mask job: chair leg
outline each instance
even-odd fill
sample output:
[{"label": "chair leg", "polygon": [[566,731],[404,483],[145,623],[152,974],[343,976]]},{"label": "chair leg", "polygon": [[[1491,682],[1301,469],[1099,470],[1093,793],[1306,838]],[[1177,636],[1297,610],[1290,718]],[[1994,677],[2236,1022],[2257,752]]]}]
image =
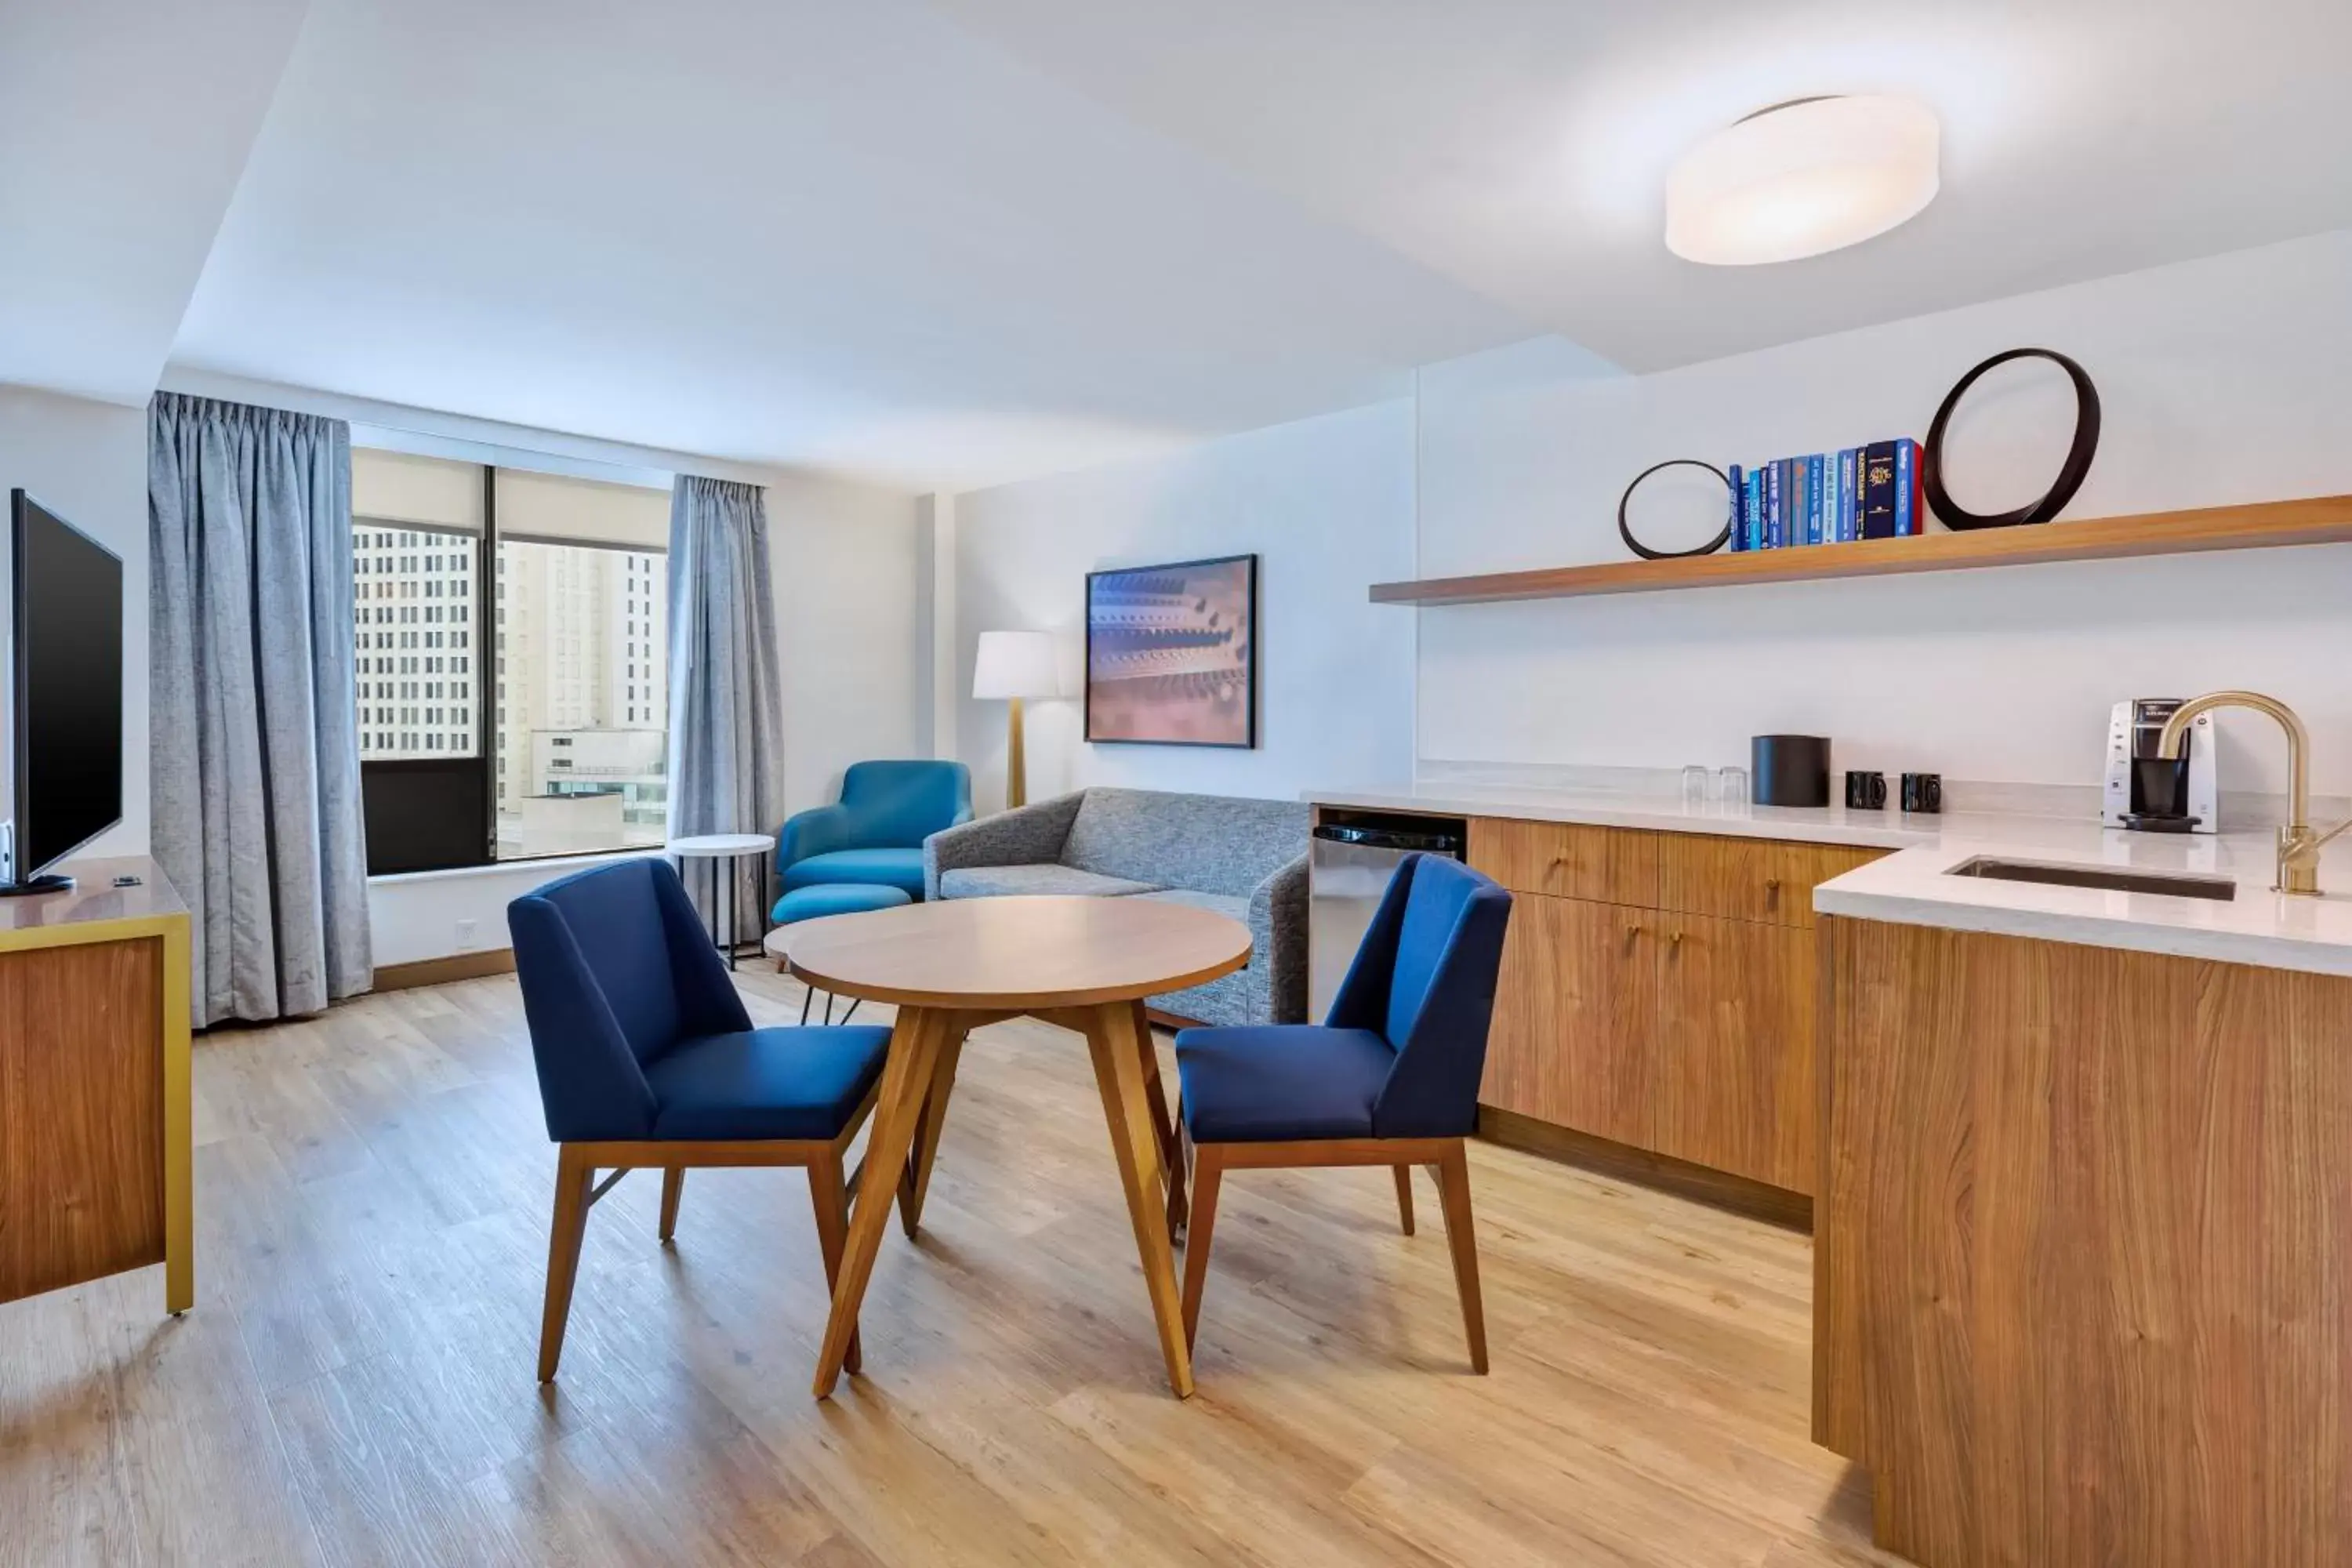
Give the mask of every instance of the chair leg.
[{"label": "chair leg", "polygon": [[1482,1375],[1489,1370],[1465,1144],[1457,1140],[1439,1163],[1442,1203],[1473,1369]]},{"label": "chair leg", "polygon": [[569,1145],[561,1147],[554,1198],[538,1372],[540,1383],[552,1381],[559,1364],[584,1232],[593,1168]]},{"label": "chair leg", "polygon": [[[838,1281],[847,1227],[848,1198],[841,1164],[837,1155],[828,1161],[823,1159],[808,1166],[812,1201],[829,1293]],[[855,1375],[862,1367],[861,1342],[856,1330],[853,1328],[843,1363],[845,1370]]]},{"label": "chair leg", "polygon": [[685,1170],[682,1166],[670,1166],[664,1169],[658,1237],[664,1243],[673,1241],[681,1198]]},{"label": "chair leg", "polygon": [[1408,1237],[1414,1236],[1415,1230],[1412,1181],[1412,1167],[1408,1164],[1399,1164],[1392,1168],[1402,1234]]},{"label": "chair leg", "polygon": [[1168,1222],[1172,1242],[1181,1245],[1187,1233],[1189,1218],[1185,1195],[1186,1186],[1195,1181],[1194,1169],[1197,1151],[1183,1125],[1181,1089],[1173,1113],[1177,1141],[1177,1155],[1172,1163],[1174,1173],[1168,1193]]},{"label": "chair leg", "polygon": [[1188,1235],[1185,1241],[1181,1316],[1188,1351],[1195,1341],[1220,1190],[1223,1166],[1222,1157],[1216,1146],[1195,1146],[1194,1183]]}]

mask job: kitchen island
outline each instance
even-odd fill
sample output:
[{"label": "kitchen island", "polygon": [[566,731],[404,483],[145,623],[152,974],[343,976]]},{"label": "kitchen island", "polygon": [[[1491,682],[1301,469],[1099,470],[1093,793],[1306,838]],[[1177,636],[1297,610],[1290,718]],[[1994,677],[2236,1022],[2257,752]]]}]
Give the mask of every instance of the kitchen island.
[{"label": "kitchen island", "polygon": [[[2315,1564],[2352,1562],[2352,858],[2338,847],[2322,861],[2319,900],[2274,894],[2269,837],[2067,836],[2053,831],[1949,837],[1847,872],[1814,890],[1820,944],[1821,1171],[1817,1185],[1814,1439],[1870,1470],[1877,1543],[1931,1568],[1993,1564]],[[2140,890],[1990,879],[1954,870],[1984,859],[2123,872]],[[2195,879],[2160,892],[2142,877]]]}]

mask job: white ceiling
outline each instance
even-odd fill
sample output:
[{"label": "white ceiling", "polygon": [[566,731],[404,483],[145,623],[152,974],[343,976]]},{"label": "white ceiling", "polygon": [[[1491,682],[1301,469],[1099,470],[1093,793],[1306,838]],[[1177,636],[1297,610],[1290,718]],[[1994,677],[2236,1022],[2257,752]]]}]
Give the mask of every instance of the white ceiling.
[{"label": "white ceiling", "polygon": [[[1322,0],[937,0],[945,10],[1133,120],[1155,127],[1637,373],[1854,327],[2352,225],[2352,4],[2338,0],[1450,0],[1427,5]],[[1664,184],[1675,157],[1707,132],[1754,110],[1800,96],[1886,91],[1923,100],[1943,121],[1943,194],[1913,223],[1853,249],[1785,266],[1727,268],[1682,262],[1663,247]]]},{"label": "white ceiling", "polygon": [[[656,447],[950,489],[1087,464],[1399,394],[1413,366],[1548,331],[1573,341],[1592,374],[1648,370],[2059,283],[2352,225],[2352,6],[2336,0],[666,0],[661,5],[520,0],[0,0],[0,378],[138,403],[171,365]],[[1898,91],[1925,100],[1945,121],[1945,194],[1918,221],[1854,249],[1780,268],[1705,269],[1670,257],[1659,238],[1664,168],[1696,136],[1758,106],[1811,92]]]},{"label": "white ceiling", "polygon": [[809,464],[917,485],[970,486],[1397,395],[1414,363],[1526,335],[1506,310],[1097,106],[910,0],[682,0],[583,8],[573,0],[317,0],[181,332],[173,358],[191,366],[724,457]]}]

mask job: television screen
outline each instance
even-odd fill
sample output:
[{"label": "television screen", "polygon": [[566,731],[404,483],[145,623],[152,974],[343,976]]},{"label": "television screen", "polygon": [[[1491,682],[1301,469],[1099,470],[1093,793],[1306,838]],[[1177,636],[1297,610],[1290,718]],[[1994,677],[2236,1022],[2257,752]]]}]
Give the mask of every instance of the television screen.
[{"label": "television screen", "polygon": [[1087,584],[1086,739],[1091,742],[1118,742],[1244,747],[1256,745],[1256,555],[1090,573]]},{"label": "television screen", "polygon": [[121,808],[122,642],[122,565],[118,558],[19,490],[13,492],[13,653],[15,877],[24,882],[119,821]]}]

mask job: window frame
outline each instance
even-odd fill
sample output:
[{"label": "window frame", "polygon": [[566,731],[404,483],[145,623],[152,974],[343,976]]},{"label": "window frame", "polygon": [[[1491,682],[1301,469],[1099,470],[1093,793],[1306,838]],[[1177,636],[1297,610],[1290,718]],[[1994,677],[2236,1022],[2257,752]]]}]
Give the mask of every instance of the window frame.
[{"label": "window frame", "polygon": [[[499,528],[497,504],[499,464],[479,463],[484,524],[478,533],[446,525],[352,514],[351,528],[429,535],[474,550],[468,618],[467,653],[474,713],[475,752],[470,756],[410,756],[361,760],[362,813],[372,823],[394,819],[402,780],[471,774],[478,832],[466,834],[467,853],[408,854],[393,864],[377,864],[378,847],[394,847],[390,836],[373,831],[367,835],[370,878],[526,865],[544,861],[635,857],[659,852],[660,846],[638,844],[501,857],[498,846],[499,688],[503,684],[502,627],[498,618],[498,547],[504,542],[662,557],[667,567],[667,547],[530,532],[504,533]],[[360,675],[359,619],[352,617],[355,720],[365,708],[357,689]],[[358,544],[353,542],[354,610],[359,606]],[[362,718],[355,728],[371,727]]]}]

